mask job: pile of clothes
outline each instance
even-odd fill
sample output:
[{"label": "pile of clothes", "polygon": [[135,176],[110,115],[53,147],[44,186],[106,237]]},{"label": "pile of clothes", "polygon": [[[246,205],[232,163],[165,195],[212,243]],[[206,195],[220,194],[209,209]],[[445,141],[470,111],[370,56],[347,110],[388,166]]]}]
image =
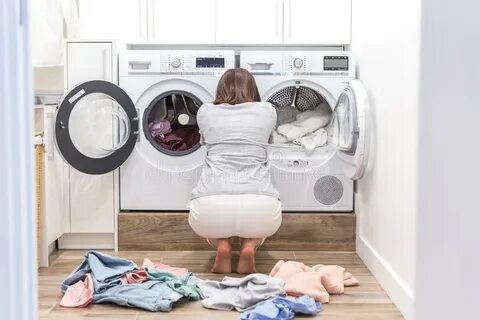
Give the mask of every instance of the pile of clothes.
[{"label": "pile of clothes", "polygon": [[92,303],[113,303],[123,306],[140,308],[145,310],[169,312],[175,303],[201,300],[204,308],[220,310],[234,310],[241,312],[239,319],[244,320],[267,319],[293,319],[296,314],[314,315],[320,312],[322,303],[329,303],[329,294],[342,294],[346,286],[358,285],[358,281],[341,267],[318,265],[310,267],[296,261],[279,261],[268,275],[256,273],[239,278],[225,276],[222,281],[204,280],[199,279],[185,268],[175,267],[145,259],[139,268],[133,261],[93,251],[89,251],[80,265],[62,282],[61,289],[64,295],[59,305],[66,307],[85,307]]},{"label": "pile of clothes", "polygon": [[197,126],[183,126],[176,128],[172,129],[170,121],[162,119],[163,120],[156,120],[149,123],[149,130],[151,135],[158,144],[165,149],[173,151],[182,151],[187,150],[193,147],[199,143],[200,139],[200,135]]},{"label": "pile of clothes", "polygon": [[327,142],[327,131],[323,128],[328,125],[331,118],[331,112],[332,111],[318,108],[314,110],[309,110],[296,114],[294,120],[288,123],[280,124],[272,134],[271,139],[271,144],[294,144],[304,147],[307,154],[312,153],[315,148],[325,145]]}]

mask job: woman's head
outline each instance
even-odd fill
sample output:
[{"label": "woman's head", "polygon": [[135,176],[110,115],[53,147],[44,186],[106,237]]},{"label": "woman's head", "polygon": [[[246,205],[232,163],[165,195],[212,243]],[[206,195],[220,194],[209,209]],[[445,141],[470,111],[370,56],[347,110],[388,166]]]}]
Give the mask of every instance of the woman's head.
[{"label": "woman's head", "polygon": [[216,95],[214,102],[214,104],[230,104],[232,105],[247,102],[258,102],[261,100],[255,80],[251,73],[244,69],[240,68],[228,69],[222,76],[217,86]]}]

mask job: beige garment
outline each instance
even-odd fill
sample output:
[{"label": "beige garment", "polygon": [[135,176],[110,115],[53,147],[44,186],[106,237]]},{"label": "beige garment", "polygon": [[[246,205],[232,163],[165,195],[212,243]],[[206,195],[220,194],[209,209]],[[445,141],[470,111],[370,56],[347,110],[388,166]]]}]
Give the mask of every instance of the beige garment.
[{"label": "beige garment", "polygon": [[322,303],[328,303],[330,294],[343,294],[345,286],[351,286],[358,285],[358,281],[351,273],[345,272],[345,269],[337,265],[317,265],[310,267],[300,262],[294,261],[287,261],[279,260],[270,273],[270,276],[279,278],[285,281],[285,291],[288,295],[295,296],[307,295]]}]

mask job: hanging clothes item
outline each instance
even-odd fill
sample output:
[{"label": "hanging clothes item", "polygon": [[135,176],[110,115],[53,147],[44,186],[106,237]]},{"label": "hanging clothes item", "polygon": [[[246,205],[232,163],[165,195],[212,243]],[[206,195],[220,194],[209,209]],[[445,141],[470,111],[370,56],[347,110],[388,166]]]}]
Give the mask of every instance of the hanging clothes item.
[{"label": "hanging clothes item", "polygon": [[305,295],[298,298],[290,297],[279,297],[262,303],[258,305],[252,310],[247,311],[241,314],[238,320],[289,320],[294,318],[296,314],[309,315],[317,315],[321,310],[321,304],[310,297]]},{"label": "hanging clothes item", "polygon": [[[69,38],[76,38],[78,34],[79,24],[77,4],[76,0],[33,0],[31,13],[32,47],[32,62],[33,66],[39,66],[58,65],[63,63],[64,49],[64,39]],[[67,27],[64,32],[64,25]]]},{"label": "hanging clothes item", "polygon": [[201,304],[206,308],[229,311],[234,309],[241,312],[249,309],[266,300],[285,294],[284,289],[284,281],[280,279],[271,277],[263,274],[255,273],[242,278],[224,277],[222,281],[203,280],[199,280],[198,285],[205,297]]},{"label": "hanging clothes item", "polygon": [[133,262],[129,260],[117,257],[110,256],[106,254],[96,251],[88,251],[83,262],[63,281],[61,288],[63,293],[67,290],[69,286],[73,285],[79,281],[83,281],[87,274],[91,273],[95,293],[103,292],[109,288],[119,285],[122,283],[121,279],[124,274],[137,269],[137,265]]},{"label": "hanging clothes item", "polygon": [[297,261],[287,261],[279,260],[270,273],[270,276],[281,279],[285,282],[285,291],[288,295],[297,296],[307,295],[322,303],[329,303],[330,294],[343,294],[345,286],[351,286],[358,285],[357,279],[350,273],[346,272],[344,268],[336,265],[318,265],[311,267]]}]

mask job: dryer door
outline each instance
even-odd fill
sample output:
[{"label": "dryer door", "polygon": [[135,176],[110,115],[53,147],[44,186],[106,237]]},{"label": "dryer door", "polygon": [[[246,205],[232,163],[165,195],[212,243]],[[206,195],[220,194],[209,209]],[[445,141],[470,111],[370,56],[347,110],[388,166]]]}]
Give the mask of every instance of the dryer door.
[{"label": "dryer door", "polygon": [[367,90],[359,80],[353,80],[347,86],[341,94],[335,107],[329,129],[329,141],[336,146],[337,150],[336,156],[342,161],[342,166],[346,175],[351,179],[356,180],[362,177],[367,166],[368,156],[368,140],[369,136],[368,131],[367,114],[369,106]]},{"label": "dryer door", "polygon": [[95,80],[83,83],[74,88],[65,96],[58,109],[55,124],[55,136],[58,149],[67,163],[81,172],[89,174],[103,174],[114,170],[124,163],[131,153],[135,145],[138,134],[138,116],[133,102],[123,90],[111,82]]}]

